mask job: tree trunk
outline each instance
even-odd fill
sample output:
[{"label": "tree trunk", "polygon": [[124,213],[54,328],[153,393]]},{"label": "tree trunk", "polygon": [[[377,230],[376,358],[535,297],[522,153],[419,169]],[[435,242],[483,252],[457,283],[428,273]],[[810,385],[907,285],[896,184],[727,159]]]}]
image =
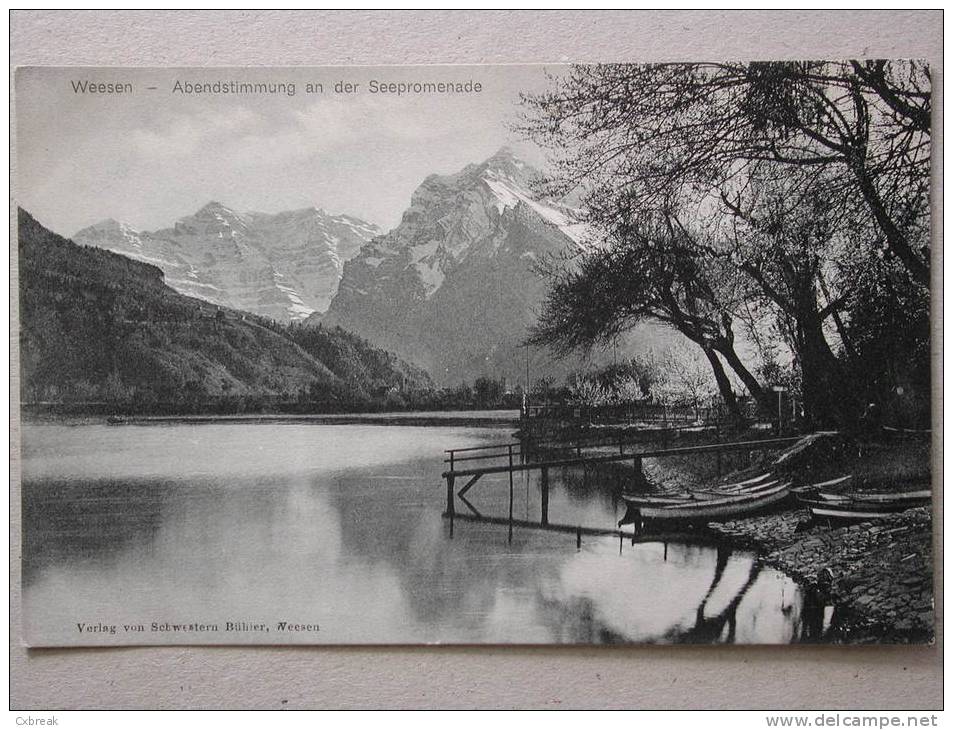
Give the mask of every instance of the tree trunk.
[{"label": "tree trunk", "polygon": [[774,402],[769,392],[764,390],[762,386],[741,360],[730,343],[724,342],[718,342],[713,346],[724,357],[731,368],[739,377],[761,409],[768,413],[773,412]]},{"label": "tree trunk", "polygon": [[802,379],[802,393],[806,419],[811,427],[850,427],[859,416],[858,407],[851,378],[844,371],[825,338],[819,317],[816,312],[798,318],[798,355]]},{"label": "tree trunk", "polygon": [[712,368],[719,390],[728,412],[729,419],[733,428],[740,428],[746,423],[731,385],[730,381],[716,352],[708,346],[700,345]]},{"label": "tree trunk", "polygon": [[839,336],[849,357],[856,360],[856,351],[853,346],[838,308],[831,295],[825,280],[823,273],[819,269],[817,280],[825,299]]},{"label": "tree trunk", "polygon": [[930,288],[930,262],[920,257],[911,247],[907,237],[889,214],[870,175],[863,159],[856,156],[850,160],[849,166],[858,182],[862,194],[887,241],[888,246],[910,273],[916,282],[925,287]]}]

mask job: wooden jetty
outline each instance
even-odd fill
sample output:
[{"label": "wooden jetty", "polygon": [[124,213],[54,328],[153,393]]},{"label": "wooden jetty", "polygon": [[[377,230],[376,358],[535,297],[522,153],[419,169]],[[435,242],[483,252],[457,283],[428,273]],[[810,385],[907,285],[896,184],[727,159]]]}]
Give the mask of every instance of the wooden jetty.
[{"label": "wooden jetty", "polygon": [[[513,516],[514,474],[539,470],[541,483],[540,528],[549,526],[549,474],[551,469],[631,462],[634,468],[633,485],[640,488],[646,485],[642,464],[644,459],[703,454],[710,454],[720,459],[721,454],[729,452],[753,452],[777,449],[797,442],[802,437],[785,437],[651,450],[626,452],[624,442],[617,443],[619,453],[595,453],[583,454],[580,446],[573,456],[532,461],[528,459],[529,451],[519,442],[446,450],[448,469],[441,475],[446,481],[446,508],[444,516],[449,518],[451,535],[456,514],[455,501],[458,496],[477,519],[491,521],[478,513],[466,499],[466,495],[482,477],[489,475],[509,474],[509,518],[497,518],[510,526],[510,534],[517,523]],[[459,491],[454,491],[457,481],[467,479]],[[619,534],[615,529],[610,534]]]}]

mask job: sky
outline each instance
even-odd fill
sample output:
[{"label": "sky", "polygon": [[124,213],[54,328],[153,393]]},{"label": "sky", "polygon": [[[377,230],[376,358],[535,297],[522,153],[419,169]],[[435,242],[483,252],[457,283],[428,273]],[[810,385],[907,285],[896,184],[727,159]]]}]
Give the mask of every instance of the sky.
[{"label": "sky", "polygon": [[[518,118],[518,92],[543,90],[550,84],[545,73],[559,73],[560,66],[409,66],[235,69],[20,68],[15,77],[16,157],[13,192],[17,203],[54,231],[66,236],[109,217],[146,231],[161,228],[215,200],[239,211],[275,212],[313,206],[360,217],[389,230],[398,223],[413,191],[427,175],[452,173],[509,145],[530,164],[543,165],[546,159],[535,145],[519,138],[509,127]],[[296,94],[175,94],[175,82],[295,82]],[[370,93],[370,83],[470,81],[481,83],[481,93],[409,95]],[[132,83],[133,93],[119,95],[74,93],[73,82]],[[335,93],[337,82],[359,84],[356,93]],[[306,94],[308,82],[323,85],[324,94]]]}]

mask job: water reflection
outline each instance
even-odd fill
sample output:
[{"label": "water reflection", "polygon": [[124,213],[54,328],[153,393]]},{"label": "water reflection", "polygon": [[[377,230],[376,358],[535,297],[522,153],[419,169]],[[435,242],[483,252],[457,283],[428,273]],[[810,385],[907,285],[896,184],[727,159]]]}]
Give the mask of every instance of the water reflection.
[{"label": "water reflection", "polygon": [[[215,635],[202,637],[202,643],[271,642],[335,643],[498,642],[785,642],[820,638],[825,614],[787,576],[760,566],[752,555],[683,540],[645,536],[621,544],[617,536],[585,535],[578,550],[575,535],[540,529],[514,529],[511,540],[505,524],[458,520],[452,540],[444,512],[441,450],[497,441],[506,435],[494,430],[454,427],[243,425],[116,427],[27,426],[24,436],[24,613],[31,643],[195,643],[195,637],[162,635],[94,637],[76,635],[76,621],[315,621],[321,624],[320,635]],[[569,471],[551,474],[549,514],[551,523],[611,529],[624,509],[612,483]],[[510,483],[506,477],[482,480],[467,496],[486,519],[508,517]],[[530,522],[541,520],[539,475],[528,475],[514,482],[514,514]]]}]

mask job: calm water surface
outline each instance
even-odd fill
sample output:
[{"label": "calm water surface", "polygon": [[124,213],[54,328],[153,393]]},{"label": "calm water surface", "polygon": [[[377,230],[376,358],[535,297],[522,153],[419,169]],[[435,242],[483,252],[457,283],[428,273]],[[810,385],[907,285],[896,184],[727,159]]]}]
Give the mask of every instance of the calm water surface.
[{"label": "calm water surface", "polygon": [[[516,528],[510,542],[506,526],[456,521],[452,538],[444,512],[443,450],[510,440],[507,430],[454,427],[267,424],[79,426],[26,424],[23,437],[23,605],[27,638],[32,645],[134,643],[700,642],[783,643],[816,636],[825,612],[811,602],[788,576],[757,565],[752,555],[679,540],[621,544],[617,537],[584,537],[578,550],[575,535]],[[550,522],[612,529],[625,508],[611,488],[600,489],[577,474],[551,474]],[[509,510],[508,478],[483,478],[467,496],[479,513],[503,518]],[[515,482],[514,518],[539,520],[540,491],[536,475]],[[152,623],[215,625],[219,631],[190,632],[152,631]],[[80,633],[78,622],[116,627],[116,633]],[[227,632],[226,623],[266,626],[270,631]],[[278,629],[282,621],[319,627],[296,632]]]}]

